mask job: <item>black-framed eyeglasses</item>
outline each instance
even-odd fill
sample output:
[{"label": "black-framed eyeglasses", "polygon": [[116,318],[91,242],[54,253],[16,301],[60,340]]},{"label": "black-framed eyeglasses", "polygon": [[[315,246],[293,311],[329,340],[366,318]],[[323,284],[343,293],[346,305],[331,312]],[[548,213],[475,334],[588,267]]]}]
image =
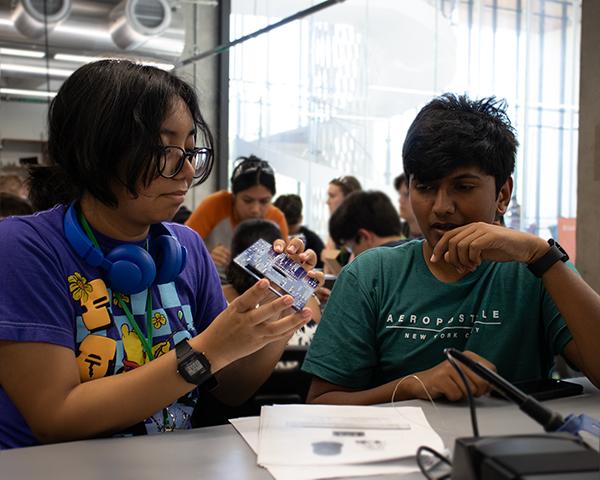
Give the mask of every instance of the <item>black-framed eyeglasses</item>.
[{"label": "black-framed eyeglasses", "polygon": [[157,158],[157,167],[159,175],[165,178],[172,178],[181,172],[186,160],[190,162],[194,169],[194,179],[202,178],[207,175],[207,168],[209,171],[212,164],[212,157],[213,153],[211,149],[207,147],[199,147],[187,150],[180,147],[167,145],[168,146],[160,146]]}]

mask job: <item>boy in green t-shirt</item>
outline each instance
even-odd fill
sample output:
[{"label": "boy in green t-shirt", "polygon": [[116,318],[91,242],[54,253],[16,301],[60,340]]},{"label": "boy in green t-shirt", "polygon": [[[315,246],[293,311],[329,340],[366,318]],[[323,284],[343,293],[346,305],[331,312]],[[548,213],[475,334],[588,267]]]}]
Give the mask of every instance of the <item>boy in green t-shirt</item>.
[{"label": "boy in green t-shirt", "polygon": [[[339,276],[302,369],[314,376],[307,400],[312,403],[351,404],[376,404],[390,401],[395,388],[395,400],[415,398],[442,397],[457,401],[467,395],[463,383],[443,355],[445,347],[455,347],[513,381],[547,377],[555,355],[561,355],[587,375],[596,386],[600,386],[600,296],[579,277],[556,244],[533,235],[492,224],[497,216],[505,213],[511,197],[517,140],[505,112],[506,105],[492,97],[476,101],[447,93],[424,106],[407,132],[403,150],[404,170],[409,179],[410,203],[425,239],[413,241],[398,247],[372,249],[357,257]],[[465,369],[473,393],[478,396],[489,392],[489,385]]]}]

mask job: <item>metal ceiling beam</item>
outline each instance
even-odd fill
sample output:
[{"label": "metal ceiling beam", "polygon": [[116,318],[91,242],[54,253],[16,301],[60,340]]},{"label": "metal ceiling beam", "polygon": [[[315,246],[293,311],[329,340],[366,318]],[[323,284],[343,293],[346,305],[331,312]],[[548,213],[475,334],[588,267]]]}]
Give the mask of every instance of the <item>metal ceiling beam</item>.
[{"label": "metal ceiling beam", "polygon": [[256,37],[291,22],[305,17],[336,4],[344,2],[346,0],[328,0],[308,8],[288,17],[285,18],[280,21],[265,27],[254,32],[227,43],[218,46],[210,50],[199,53],[176,63],[176,68],[186,66],[199,60],[223,53],[232,47],[248,40]]}]

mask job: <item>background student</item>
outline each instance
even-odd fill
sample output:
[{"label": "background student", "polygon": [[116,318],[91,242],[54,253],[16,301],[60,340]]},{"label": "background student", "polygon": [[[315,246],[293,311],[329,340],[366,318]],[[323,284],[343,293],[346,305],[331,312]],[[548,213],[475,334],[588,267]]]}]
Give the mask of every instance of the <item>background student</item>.
[{"label": "background student", "polygon": [[0,168],[0,192],[9,193],[24,199],[28,199],[29,188],[27,183],[23,177],[24,173],[22,167],[17,169],[17,170],[21,175]]},{"label": "background student", "polygon": [[332,179],[329,183],[327,191],[327,205],[331,216],[348,195],[353,192],[362,190],[362,187],[359,181],[356,177],[349,175],[344,176]]},{"label": "background student", "polygon": [[[191,412],[199,393],[198,384],[228,404],[244,401],[268,377],[291,335],[311,318],[311,311],[290,312],[291,296],[266,302],[268,282],[263,279],[227,307],[214,265],[199,236],[188,228],[163,222],[173,216],[191,185],[207,179],[211,167],[212,137],[202,117],[193,88],[168,72],[122,60],[106,60],[84,65],[64,82],[49,108],[49,166],[34,169],[31,189],[40,203],[57,206],[32,216],[12,217],[0,222],[0,262],[3,272],[0,305],[0,449],[121,434],[152,433],[190,427]],[[301,242],[293,241],[286,249],[309,269],[316,263],[315,252],[303,252]],[[282,251],[286,243],[280,239],[274,247]]]},{"label": "background student", "polygon": [[[566,262],[567,256],[553,240],[548,242],[534,235],[493,224],[497,215],[505,213],[511,197],[517,142],[503,103],[491,98],[479,100],[447,94],[433,100],[420,111],[408,131],[403,148],[404,170],[410,179],[410,203],[426,240],[408,243],[397,248],[373,249],[357,257],[338,278],[302,369],[314,376],[307,400],[314,403],[369,404],[389,402],[397,386],[396,399],[443,397],[453,401],[465,398],[466,391],[461,380],[442,354],[447,346],[459,349],[513,381],[548,377],[555,353],[563,356],[587,376],[596,386],[600,386],[600,298]],[[465,372],[476,397],[488,392],[491,387],[470,371]]]},{"label": "background student", "polygon": [[316,266],[318,268],[322,268],[323,264],[320,258],[321,253],[325,245],[318,234],[303,224],[303,205],[301,197],[295,194],[286,194],[278,197],[273,204],[284,213],[288,227],[290,237],[297,236],[302,240],[306,248],[315,251],[319,260]]},{"label": "background student", "polygon": [[369,249],[381,246],[392,247],[400,245],[407,241],[401,232],[402,227],[398,215],[389,198],[385,193],[377,191],[358,191],[349,195],[331,217],[329,223],[329,233],[336,245],[343,246],[352,252],[354,257]]},{"label": "background student", "polygon": [[288,235],[288,227],[282,212],[271,204],[272,199],[276,192],[275,175],[269,163],[251,154],[251,157],[238,157],[240,161],[234,169],[231,178],[231,192],[221,191],[211,194],[202,201],[187,220],[186,225],[198,232],[205,242],[213,260],[223,279],[225,270],[231,259],[230,245],[235,227],[242,221],[249,219],[266,219],[275,222],[279,227],[285,240]]},{"label": "background student", "polygon": [[0,192],[0,220],[12,215],[28,215],[33,213],[33,209],[30,203],[25,199],[16,195],[4,192]]},{"label": "background student", "polygon": [[[341,204],[345,198],[353,192],[363,190],[359,180],[353,176],[348,175],[332,179],[329,183],[327,193],[327,204],[331,216]],[[326,274],[337,275],[343,266],[352,258],[351,253],[344,249],[340,251],[330,237],[326,242],[325,247],[322,251],[320,257],[324,264],[324,271]],[[320,301],[324,304],[327,302],[331,290],[325,287],[320,287],[317,292]]]}]

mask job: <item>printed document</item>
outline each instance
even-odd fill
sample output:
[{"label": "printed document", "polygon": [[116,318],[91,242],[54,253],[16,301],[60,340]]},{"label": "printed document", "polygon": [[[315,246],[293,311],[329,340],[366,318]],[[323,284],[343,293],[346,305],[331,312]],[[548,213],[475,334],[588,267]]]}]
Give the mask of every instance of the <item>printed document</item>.
[{"label": "printed document", "polygon": [[258,465],[336,465],[378,462],[414,456],[419,445],[427,445],[438,450],[443,450],[443,442],[437,433],[430,427],[420,407],[401,407],[391,408],[368,406],[291,405],[264,406],[261,411],[259,432]]},{"label": "printed document", "polygon": [[264,407],[260,417],[250,417],[229,420],[257,455],[259,465],[263,466],[278,480],[305,480],[389,474],[405,474],[418,471],[414,457],[419,445],[427,445],[440,451],[444,450],[442,439],[429,425],[421,409],[417,407],[363,407],[304,405],[282,405],[271,407]]}]

